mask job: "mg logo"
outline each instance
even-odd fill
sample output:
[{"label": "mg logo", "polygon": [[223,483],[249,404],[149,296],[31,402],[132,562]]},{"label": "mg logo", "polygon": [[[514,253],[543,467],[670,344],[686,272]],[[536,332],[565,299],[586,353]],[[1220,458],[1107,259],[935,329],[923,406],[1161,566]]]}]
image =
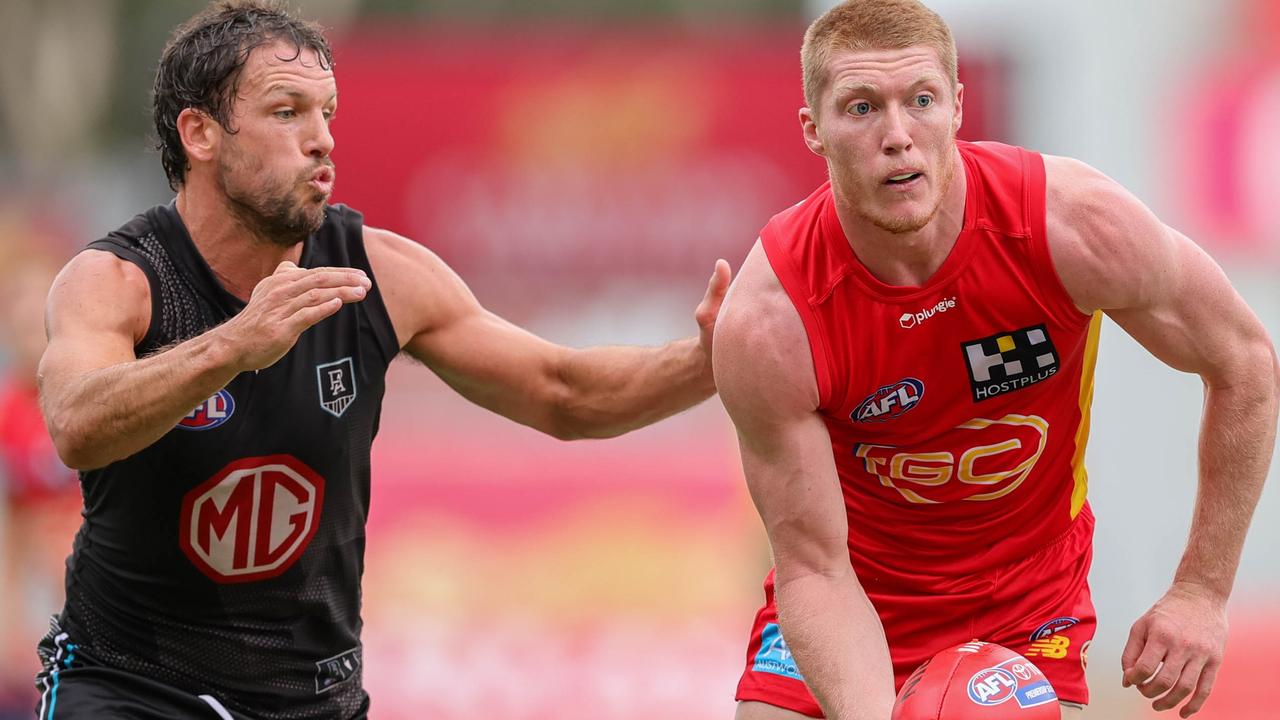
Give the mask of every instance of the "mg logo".
[{"label": "mg logo", "polygon": [[282,574],[300,557],[318,527],[324,488],[323,478],[293,456],[282,455],[242,458],[231,463],[185,496],[181,512],[180,545],[193,564],[216,583],[233,583],[262,580]]}]

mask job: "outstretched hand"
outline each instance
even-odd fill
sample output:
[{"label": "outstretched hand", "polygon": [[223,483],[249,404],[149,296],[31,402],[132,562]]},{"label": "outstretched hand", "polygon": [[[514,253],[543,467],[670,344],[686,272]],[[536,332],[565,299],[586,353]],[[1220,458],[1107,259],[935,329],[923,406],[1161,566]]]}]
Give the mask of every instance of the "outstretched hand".
[{"label": "outstretched hand", "polygon": [[732,278],[732,272],[727,260],[717,259],[705,294],[695,311],[695,319],[699,325],[700,345],[706,358],[708,372],[710,373],[713,333],[718,315]]},{"label": "outstretched hand", "polygon": [[1223,657],[1227,636],[1227,619],[1224,601],[1198,585],[1187,583],[1174,583],[1167,593],[1134,624],[1122,655],[1123,683],[1124,687],[1135,686],[1144,697],[1156,699],[1151,705],[1157,712],[1172,709],[1194,692],[1179,714],[1185,719],[1200,710],[1211,692]]}]

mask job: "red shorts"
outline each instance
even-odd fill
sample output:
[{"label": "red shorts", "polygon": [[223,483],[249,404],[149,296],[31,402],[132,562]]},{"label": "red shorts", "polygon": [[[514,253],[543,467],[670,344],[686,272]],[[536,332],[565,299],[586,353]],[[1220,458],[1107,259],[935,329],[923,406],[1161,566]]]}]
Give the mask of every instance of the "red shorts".
[{"label": "red shorts", "polygon": [[[983,573],[966,576],[863,585],[884,626],[898,688],[919,665],[944,648],[976,639],[1003,645],[1028,657],[1045,673],[1063,702],[1088,704],[1088,691],[1084,671],[1088,648],[1097,626],[1087,578],[1092,558],[1093,517],[1087,505],[1072,526],[1053,542],[1025,559]],[[823,713],[799,674],[779,630],[774,599],[774,572],[765,579],[765,606],[757,613],[748,647],[746,669],[737,687],[737,701],[758,701],[817,718]]]}]

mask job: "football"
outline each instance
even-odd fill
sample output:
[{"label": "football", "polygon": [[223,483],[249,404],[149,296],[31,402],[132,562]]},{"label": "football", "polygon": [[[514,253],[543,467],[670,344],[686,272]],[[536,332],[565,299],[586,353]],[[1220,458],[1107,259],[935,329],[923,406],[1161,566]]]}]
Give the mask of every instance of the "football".
[{"label": "football", "polygon": [[1055,690],[1038,667],[1021,655],[1000,645],[975,641],[944,649],[920,666],[903,685],[894,706],[891,720],[1060,720],[1060,707]]}]

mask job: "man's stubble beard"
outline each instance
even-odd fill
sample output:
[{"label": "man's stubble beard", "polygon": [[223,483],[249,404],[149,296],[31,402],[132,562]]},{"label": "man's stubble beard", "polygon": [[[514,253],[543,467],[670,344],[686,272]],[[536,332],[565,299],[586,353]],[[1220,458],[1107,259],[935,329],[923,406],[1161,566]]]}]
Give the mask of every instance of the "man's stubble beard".
[{"label": "man's stubble beard", "polygon": [[898,217],[891,217],[875,214],[865,205],[856,209],[859,216],[877,228],[891,234],[898,235],[916,232],[927,226],[937,214],[954,180],[957,163],[953,152],[948,152],[943,166],[939,193],[934,204],[927,212],[916,216]]},{"label": "man's stubble beard", "polygon": [[[228,208],[237,221],[261,242],[284,247],[292,247],[302,242],[322,226],[325,215],[324,196],[317,194],[313,199],[315,203],[314,209],[295,197],[296,187],[302,183],[300,179],[282,187],[270,176],[265,187],[247,187],[236,182],[236,169],[224,159],[219,165],[218,182],[227,201]],[[239,176],[257,179],[268,175],[266,168],[255,160],[240,168]]]}]

